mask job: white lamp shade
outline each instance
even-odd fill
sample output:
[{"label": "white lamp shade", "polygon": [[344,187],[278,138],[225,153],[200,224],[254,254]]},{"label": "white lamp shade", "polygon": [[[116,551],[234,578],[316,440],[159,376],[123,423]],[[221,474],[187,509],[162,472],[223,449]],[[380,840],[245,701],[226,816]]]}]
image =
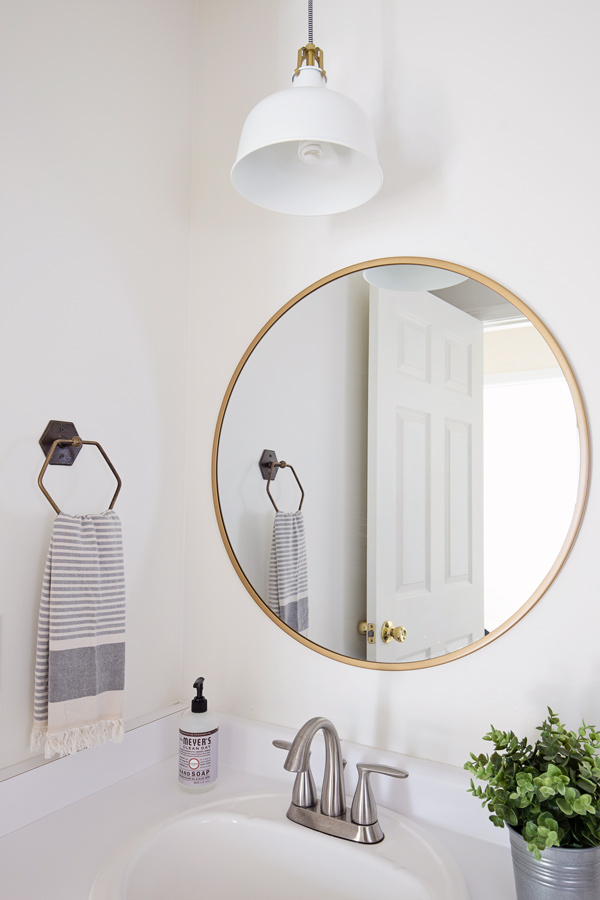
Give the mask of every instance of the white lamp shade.
[{"label": "white lamp shade", "polygon": [[392,291],[429,291],[438,290],[455,285],[467,280],[467,277],[451,270],[431,266],[407,264],[394,265],[373,267],[365,270],[364,277],[370,283],[378,287]]},{"label": "white lamp shade", "polygon": [[324,215],[340,212],[361,205],[377,193],[383,181],[372,126],[364,111],[353,101],[341,94],[328,89],[318,69],[303,68],[296,78],[292,87],[269,96],[260,102],[249,114],[242,129],[237,156],[231,172],[231,179],[235,188],[251,202],[270,210],[297,215]]}]

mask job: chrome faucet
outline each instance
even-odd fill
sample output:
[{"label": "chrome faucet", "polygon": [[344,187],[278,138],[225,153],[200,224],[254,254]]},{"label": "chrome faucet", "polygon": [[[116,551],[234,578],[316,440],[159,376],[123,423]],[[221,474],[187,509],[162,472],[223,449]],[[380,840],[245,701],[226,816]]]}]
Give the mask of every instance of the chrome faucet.
[{"label": "chrome faucet", "polygon": [[343,766],[340,740],[337,732],[331,721],[323,717],[316,717],[306,722],[300,729],[293,741],[284,765],[285,770],[298,773],[308,771],[311,742],[318,731],[322,730],[324,735],[326,756],[320,807],[322,814],[331,817],[337,817],[343,815],[346,809],[343,776]]},{"label": "chrome faucet", "polygon": [[[287,815],[290,820],[315,830],[348,840],[366,843],[379,843],[385,836],[377,819],[377,810],[369,781],[370,773],[378,773],[400,778],[409,777],[407,772],[395,768],[364,763],[357,763],[359,776],[356,790],[351,807],[346,807],[343,773],[345,762],[342,758],[340,739],[332,722],[324,717],[315,717],[306,722],[300,729],[291,744],[283,741],[272,741],[275,746],[289,751],[284,764],[285,769],[296,773],[292,799]],[[318,801],[310,766],[311,743],[318,730],[323,730],[326,756],[320,802]]]}]

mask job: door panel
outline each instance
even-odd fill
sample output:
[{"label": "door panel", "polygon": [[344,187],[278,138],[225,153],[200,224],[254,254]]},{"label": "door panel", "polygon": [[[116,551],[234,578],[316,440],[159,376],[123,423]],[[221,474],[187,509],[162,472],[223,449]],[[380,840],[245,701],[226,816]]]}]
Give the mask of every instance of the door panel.
[{"label": "door panel", "polygon": [[[369,378],[369,458],[367,556],[367,620],[375,624],[376,644],[367,644],[368,659],[391,662],[428,658],[455,650],[483,635],[483,341],[482,323],[429,293],[393,292],[371,286],[370,303]],[[407,641],[384,644],[379,635],[386,619],[407,629]]]}]

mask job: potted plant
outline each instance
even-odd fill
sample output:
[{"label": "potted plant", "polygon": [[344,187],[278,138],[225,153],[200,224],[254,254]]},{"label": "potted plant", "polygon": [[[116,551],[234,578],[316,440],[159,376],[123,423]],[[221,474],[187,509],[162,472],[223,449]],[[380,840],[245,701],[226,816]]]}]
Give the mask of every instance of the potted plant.
[{"label": "potted plant", "polygon": [[491,822],[499,827],[509,826],[515,881],[519,900],[557,900],[567,895],[576,900],[596,900],[600,895],[600,732],[583,722],[577,732],[567,730],[553,711],[548,707],[548,716],[538,729],[540,736],[533,746],[526,738],[519,739],[512,731],[506,732],[493,728],[483,739],[494,743],[492,754],[472,754],[465,767],[477,779],[486,783],[484,788],[471,781],[469,791],[489,809]]}]

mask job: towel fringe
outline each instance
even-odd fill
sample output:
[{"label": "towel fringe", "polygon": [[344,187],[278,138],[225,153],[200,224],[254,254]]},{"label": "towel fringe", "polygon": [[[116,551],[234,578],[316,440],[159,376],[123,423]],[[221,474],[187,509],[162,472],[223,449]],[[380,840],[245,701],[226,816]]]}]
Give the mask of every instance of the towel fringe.
[{"label": "towel fringe", "polygon": [[30,746],[32,751],[43,749],[45,758],[50,759],[56,756],[63,756],[70,755],[108,741],[119,743],[124,739],[124,726],[123,719],[105,720],[60,732],[48,732],[45,725],[41,727],[34,726],[31,736]]}]

